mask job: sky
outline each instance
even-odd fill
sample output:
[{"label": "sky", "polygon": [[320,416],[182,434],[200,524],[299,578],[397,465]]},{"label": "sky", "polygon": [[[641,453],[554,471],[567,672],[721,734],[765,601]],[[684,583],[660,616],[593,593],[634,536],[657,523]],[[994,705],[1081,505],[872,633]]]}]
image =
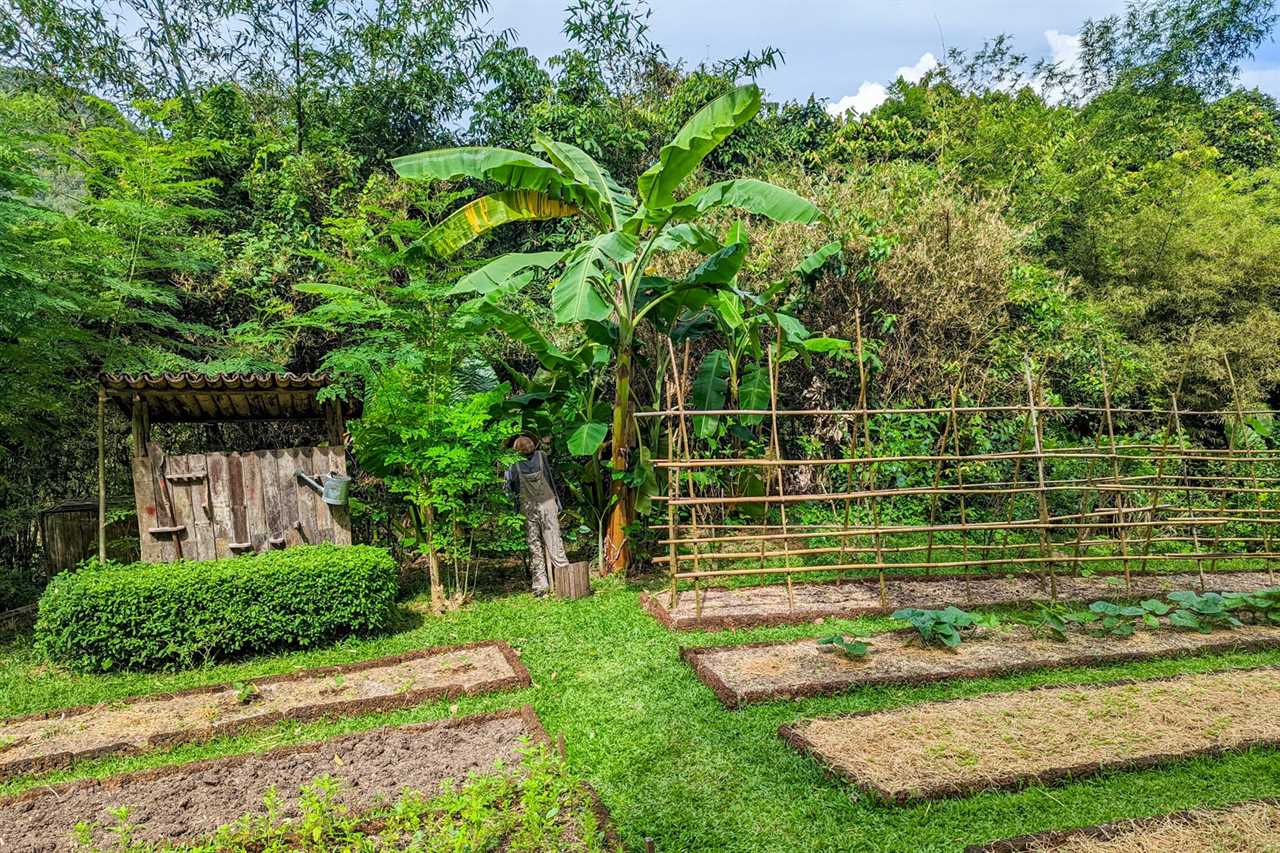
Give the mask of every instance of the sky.
[{"label": "sky", "polygon": [[[1123,11],[1124,0],[966,0],[814,0],[788,3],[783,0],[651,0],[651,34],[670,56],[693,63],[730,57],[769,46],[783,50],[786,63],[757,77],[772,100],[803,99],[812,93],[833,112],[851,108],[864,112],[883,100],[885,87],[900,75],[916,80],[951,47],[972,51],[1001,32],[1013,37],[1015,49],[1033,58],[1050,57],[1069,62],[1082,21]],[[490,13],[496,28],[514,27],[522,44],[544,58],[567,44],[561,30],[566,0],[492,0]],[[1242,68],[1242,82],[1280,97],[1280,44],[1272,40],[1263,45],[1254,61]]]}]

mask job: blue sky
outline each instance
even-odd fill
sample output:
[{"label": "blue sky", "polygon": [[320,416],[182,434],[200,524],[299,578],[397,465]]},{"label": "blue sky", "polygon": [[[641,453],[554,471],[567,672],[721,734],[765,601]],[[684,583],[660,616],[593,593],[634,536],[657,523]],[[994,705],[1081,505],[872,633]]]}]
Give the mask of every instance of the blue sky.
[{"label": "blue sky", "polygon": [[[760,76],[759,81],[774,98],[803,98],[812,93],[836,107],[873,107],[882,86],[892,81],[901,69],[925,70],[931,57],[943,57],[944,48],[974,49],[989,37],[1004,32],[1013,36],[1017,49],[1035,58],[1054,54],[1069,58],[1071,39],[1084,19],[1116,13],[1124,9],[1124,0],[1046,0],[1042,2],[911,0],[789,2],[772,0],[651,0],[651,30],[670,56],[696,62],[705,58],[718,59],[770,45],[785,51],[786,64]],[[491,13],[495,28],[513,27],[520,33],[520,42],[542,57],[554,53],[566,44],[561,29],[565,0],[492,0]],[[1280,46],[1273,40],[1263,45],[1255,61],[1243,69],[1242,80],[1280,97]]]}]

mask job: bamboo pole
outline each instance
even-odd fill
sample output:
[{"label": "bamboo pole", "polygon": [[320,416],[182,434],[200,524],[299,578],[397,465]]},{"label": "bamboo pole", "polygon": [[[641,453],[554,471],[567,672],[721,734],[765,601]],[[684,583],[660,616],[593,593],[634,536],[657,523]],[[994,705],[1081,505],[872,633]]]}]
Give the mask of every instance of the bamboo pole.
[{"label": "bamboo pole", "polygon": [[[862,431],[864,451],[867,457],[874,456],[869,427],[867,379],[863,338],[861,330],[860,307],[855,312],[855,343],[859,374],[859,407],[863,410],[862,421]],[[866,479],[869,495],[867,501],[873,527],[880,528],[879,502],[875,495],[877,479],[876,468],[873,463],[866,468]],[[887,587],[883,570],[879,574],[879,586],[881,605],[887,607]],[[876,549],[877,563],[883,563],[883,556],[881,552],[882,541],[878,532],[873,539]]]}]

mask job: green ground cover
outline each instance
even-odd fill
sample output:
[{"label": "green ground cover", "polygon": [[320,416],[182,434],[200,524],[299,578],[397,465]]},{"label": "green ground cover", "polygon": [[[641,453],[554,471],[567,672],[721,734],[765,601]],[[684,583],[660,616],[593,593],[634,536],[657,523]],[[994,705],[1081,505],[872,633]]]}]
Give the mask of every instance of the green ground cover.
[{"label": "green ground cover", "polygon": [[568,764],[598,789],[626,843],[638,847],[651,836],[660,850],[943,851],[998,837],[1280,794],[1280,751],[1258,750],[1218,759],[1189,761],[1141,772],[1108,774],[1079,783],[899,808],[873,802],[825,775],[814,762],[790,749],[776,735],[777,726],[813,715],[895,707],[931,699],[959,697],[1042,684],[1071,684],[1280,663],[1280,651],[1087,669],[1060,670],[931,686],[862,689],[839,697],[772,703],[728,713],[677,656],[680,645],[719,644],[884,630],[889,620],[872,619],[728,632],[671,634],[641,610],[636,587],[605,580],[590,599],[571,602],[535,600],[526,594],[488,598],[440,619],[424,616],[422,599],[407,601],[396,629],[377,638],[345,641],[325,650],[293,653],[175,673],[76,674],[44,663],[24,639],[0,647],[0,713],[4,716],[270,674],[301,667],[348,662],[430,646],[491,638],[507,640],[519,651],[534,680],[524,691],[427,704],[404,710],[303,725],[291,724],[148,755],[92,761],[65,772],[0,784],[0,796],[45,783],[261,749],[375,727],[532,703],[550,732],[566,736]]}]

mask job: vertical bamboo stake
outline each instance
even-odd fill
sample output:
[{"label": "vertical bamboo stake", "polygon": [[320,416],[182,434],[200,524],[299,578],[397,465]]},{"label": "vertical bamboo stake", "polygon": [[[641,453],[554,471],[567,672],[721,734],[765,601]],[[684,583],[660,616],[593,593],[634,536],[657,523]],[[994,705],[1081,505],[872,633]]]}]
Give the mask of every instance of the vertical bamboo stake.
[{"label": "vertical bamboo stake", "polygon": [[1049,545],[1048,514],[1046,494],[1042,432],[1037,406],[1037,389],[1033,386],[1030,357],[1026,355],[1024,368],[1036,462],[1038,487],[1037,491],[1040,527],[1039,533],[1041,558],[1047,563],[1050,583],[1050,598],[1054,603],[1057,599],[1057,588],[1053,562],[1051,558]]},{"label": "vertical bamboo stake", "polygon": [[[1104,398],[1105,418],[1109,441],[1114,484],[1119,484],[1120,480],[1119,463],[1106,364],[1100,341],[1097,346],[1099,359],[1100,376]],[[1116,491],[1115,496],[1117,519],[1121,524],[1117,527],[1126,591],[1131,591],[1132,585],[1128,555],[1124,508],[1124,496],[1122,491]]]},{"label": "vertical bamboo stake", "polygon": [[1169,418],[1166,423],[1156,467],[1155,486],[1151,502],[1147,509],[1147,525],[1144,531],[1143,557],[1146,566],[1155,525],[1154,519],[1160,498],[1165,465],[1168,456],[1170,432],[1177,410],[1176,404],[1177,390],[1171,397],[1173,402]]},{"label": "vertical bamboo stake", "polygon": [[964,491],[964,474],[960,459],[961,454],[957,408],[958,386],[952,386],[950,421],[956,469],[957,485],[960,489],[959,500],[961,531],[961,548],[962,558],[965,562],[964,571],[964,581],[966,600],[966,604],[972,604],[971,573],[971,567],[968,563],[968,537],[966,497]]},{"label": "vertical bamboo stake", "polygon": [[[1181,453],[1181,468],[1187,504],[1187,511],[1190,515],[1189,526],[1195,553],[1200,553],[1200,546],[1196,521],[1197,516],[1194,504],[1187,461],[1185,453]],[[1175,392],[1171,398],[1171,406],[1180,450],[1184,447],[1185,441],[1181,425],[1181,420],[1179,412],[1178,396]],[[1196,564],[1201,594],[1205,591],[1206,580],[1204,570],[1203,560],[1196,558]]]},{"label": "vertical bamboo stake", "polygon": [[[1094,436],[1094,444],[1095,456],[1089,459],[1086,469],[1086,488],[1081,489],[1076,527],[1076,538],[1074,552],[1074,565],[1077,569],[1081,564],[1082,552],[1087,553],[1087,547],[1082,547],[1082,541],[1087,529],[1092,537],[1093,524],[1085,524],[1085,519],[1090,517],[1096,509],[1099,495],[1094,478],[1096,456],[1101,454],[1100,442],[1103,426],[1101,420]],[[1091,511],[1086,514],[1086,500],[1091,494],[1095,500]]]},{"label": "vertical bamboo stake", "polygon": [[[774,348],[766,347],[770,385],[771,448],[774,461],[782,459],[778,434],[777,406],[777,371],[779,366],[774,356]],[[780,501],[780,508],[784,558],[784,564],[788,569],[792,565],[789,553],[790,545],[786,505],[785,501]],[[776,465],[778,498],[783,498],[785,494],[783,465]],[[792,577],[789,572],[786,577],[789,610],[794,610],[795,604]],[[782,333],[780,326],[776,331],[775,344],[780,358]]]},{"label": "vertical bamboo stake", "polygon": [[[872,493],[868,498],[868,504],[872,514],[873,540],[878,570],[880,602],[882,607],[887,607],[887,590],[885,574],[878,502],[874,493],[876,489],[876,478],[875,463],[871,460],[867,465],[866,479],[868,491]],[[869,428],[867,381],[859,306],[855,314],[855,340],[860,382],[859,397],[859,408],[862,414],[862,428],[864,451],[867,458],[874,457]]]},{"label": "vertical bamboo stake", "polygon": [[[946,422],[940,441],[938,454],[940,458],[936,461],[933,483],[933,490],[939,490],[941,482],[941,475],[944,461],[941,457],[945,456],[947,449],[949,434],[955,419],[955,409],[957,390],[957,386],[953,385],[951,394],[952,412]],[[935,535],[933,528],[937,523],[937,514],[939,506],[939,495],[936,491],[931,496],[929,522],[929,529],[927,537],[926,562],[932,563]]]},{"label": "vertical bamboo stake", "polygon": [[98,402],[97,413],[98,417],[97,446],[98,500],[98,558],[100,563],[106,563],[106,533],[107,529],[106,512],[105,453],[105,410],[106,396],[105,389],[100,387],[98,391]]},{"label": "vertical bamboo stake", "polygon": [[[1264,552],[1271,553],[1270,527],[1264,521],[1265,514],[1263,496],[1259,484],[1256,457],[1252,457],[1250,464],[1252,486],[1255,490],[1258,516],[1261,523]],[[1235,378],[1228,357],[1224,354],[1224,363],[1226,367],[1231,387],[1237,415],[1237,432],[1241,434],[1244,427],[1244,413]],[[1275,584],[1274,571],[1271,559],[1267,559],[1266,563],[1270,583]]]}]

